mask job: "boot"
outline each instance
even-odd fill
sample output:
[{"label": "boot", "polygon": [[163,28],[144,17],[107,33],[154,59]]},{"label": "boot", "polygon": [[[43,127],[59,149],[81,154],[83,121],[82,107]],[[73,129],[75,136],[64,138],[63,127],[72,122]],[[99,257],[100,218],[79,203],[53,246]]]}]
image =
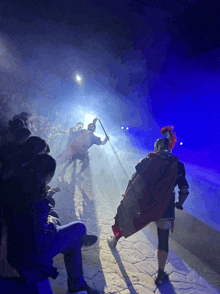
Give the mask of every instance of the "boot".
[{"label": "boot", "polygon": [[156,279],[155,282],[156,285],[159,286],[167,282],[168,282],[169,278],[167,273],[161,270],[158,270],[158,274]]},{"label": "boot", "polygon": [[109,236],[107,239],[108,244],[110,248],[111,249],[115,249],[118,241],[119,240],[114,237],[116,236]]},{"label": "boot", "polygon": [[85,281],[85,286],[80,289],[72,291],[68,290],[66,294],[72,294],[70,293],[77,294],[100,294],[100,292],[91,288],[90,287]]},{"label": "boot", "polygon": [[87,247],[91,246],[97,242],[98,238],[97,236],[93,235],[89,235],[85,234],[86,235],[81,238],[81,247]]}]

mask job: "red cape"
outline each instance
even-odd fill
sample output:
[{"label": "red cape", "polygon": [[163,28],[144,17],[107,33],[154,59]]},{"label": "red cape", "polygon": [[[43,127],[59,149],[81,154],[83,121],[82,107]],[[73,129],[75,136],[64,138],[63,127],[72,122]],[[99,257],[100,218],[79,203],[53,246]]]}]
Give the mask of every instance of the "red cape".
[{"label": "red cape", "polygon": [[149,153],[149,161],[147,167],[144,172],[138,175],[125,193],[125,195],[118,208],[115,218],[115,224],[113,227],[114,234],[121,231],[123,236],[126,238],[137,232],[151,222],[159,220],[165,211],[172,197],[178,175],[178,158],[175,156],[168,158],[161,158],[157,153]]},{"label": "red cape", "polygon": [[93,134],[92,132],[89,132],[85,129],[84,129],[80,131],[76,138],[73,139],[71,143],[59,156],[59,157],[64,158],[66,156],[70,157],[74,155],[78,151],[88,142],[90,138]]}]

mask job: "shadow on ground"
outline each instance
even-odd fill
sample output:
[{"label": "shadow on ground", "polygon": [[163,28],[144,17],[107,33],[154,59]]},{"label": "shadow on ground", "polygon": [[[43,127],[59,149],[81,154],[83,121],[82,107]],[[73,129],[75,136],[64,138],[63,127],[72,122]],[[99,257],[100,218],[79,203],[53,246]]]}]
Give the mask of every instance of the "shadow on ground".
[{"label": "shadow on ground", "polygon": [[[82,176],[77,176],[77,174],[81,168],[81,164],[79,164],[79,160],[67,160],[67,161],[57,165],[57,169],[56,174],[51,184],[52,189],[55,186],[60,188],[60,192],[56,194],[55,198],[56,204],[55,208],[59,215],[61,224],[66,224],[75,221],[82,221],[86,226],[87,230],[87,234],[93,234],[99,236],[100,232],[96,215],[96,210],[94,202],[95,197],[92,186],[90,166],[86,169]],[[82,253],[84,277],[89,285],[93,288],[95,288],[93,279],[97,274],[102,281],[103,288],[98,290],[104,293],[105,282],[105,278],[103,273],[99,255],[97,248],[99,241],[96,244],[90,247],[82,247]],[[67,277],[63,260],[62,254],[60,254],[54,258],[54,265],[57,267],[60,274],[55,281],[51,280],[51,285],[56,293],[57,289],[63,289],[64,279],[66,282]],[[60,290],[57,293],[62,293]],[[65,285],[67,290],[67,284]]]}]

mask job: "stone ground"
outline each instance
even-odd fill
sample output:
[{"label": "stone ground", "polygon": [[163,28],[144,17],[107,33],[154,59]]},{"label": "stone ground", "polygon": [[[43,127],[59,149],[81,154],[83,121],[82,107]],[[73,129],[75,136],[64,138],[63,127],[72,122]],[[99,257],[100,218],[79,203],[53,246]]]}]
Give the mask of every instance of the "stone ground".
[{"label": "stone ground", "polygon": [[[111,175],[113,163],[106,158],[97,146],[90,154],[90,165],[82,175],[82,177],[77,177],[76,175],[80,168],[79,162],[74,162],[67,166],[63,163],[58,166],[56,175],[51,183],[52,188],[58,186],[62,190],[54,196],[56,203],[56,209],[60,216],[62,224],[77,220],[83,221],[86,225],[88,234],[94,234],[98,236],[98,242],[94,245],[90,247],[82,249],[84,275],[86,280],[91,287],[98,290],[102,293],[110,294],[117,293],[124,294],[134,293],[146,294],[151,293],[174,294],[204,294],[209,293],[216,294],[220,292],[216,289],[204,279],[194,270],[184,262],[175,253],[170,250],[166,268],[165,270],[169,273],[170,282],[167,283],[157,288],[154,283],[154,277],[157,271],[157,241],[155,236],[145,229],[145,234],[141,231],[127,239],[121,239],[118,243],[117,248],[113,250],[109,249],[106,239],[111,233],[111,227],[116,210],[120,200],[121,190],[118,183]],[[54,265],[58,268],[59,274],[56,280],[49,279],[54,293],[59,294],[66,293],[67,289],[66,279],[67,279],[62,253],[54,258]]]}]

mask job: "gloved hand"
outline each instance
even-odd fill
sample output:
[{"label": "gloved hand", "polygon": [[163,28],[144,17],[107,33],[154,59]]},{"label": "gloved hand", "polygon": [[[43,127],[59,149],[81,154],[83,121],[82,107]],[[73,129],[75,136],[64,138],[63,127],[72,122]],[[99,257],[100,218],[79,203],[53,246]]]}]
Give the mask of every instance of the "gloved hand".
[{"label": "gloved hand", "polygon": [[179,202],[175,202],[175,207],[178,209],[183,210],[182,204],[181,206]]},{"label": "gloved hand", "polygon": [[97,119],[98,121],[99,119],[97,116],[94,120],[93,118],[93,123],[96,123]]},{"label": "gloved hand", "polygon": [[106,136],[107,140],[109,140],[109,136]]}]

